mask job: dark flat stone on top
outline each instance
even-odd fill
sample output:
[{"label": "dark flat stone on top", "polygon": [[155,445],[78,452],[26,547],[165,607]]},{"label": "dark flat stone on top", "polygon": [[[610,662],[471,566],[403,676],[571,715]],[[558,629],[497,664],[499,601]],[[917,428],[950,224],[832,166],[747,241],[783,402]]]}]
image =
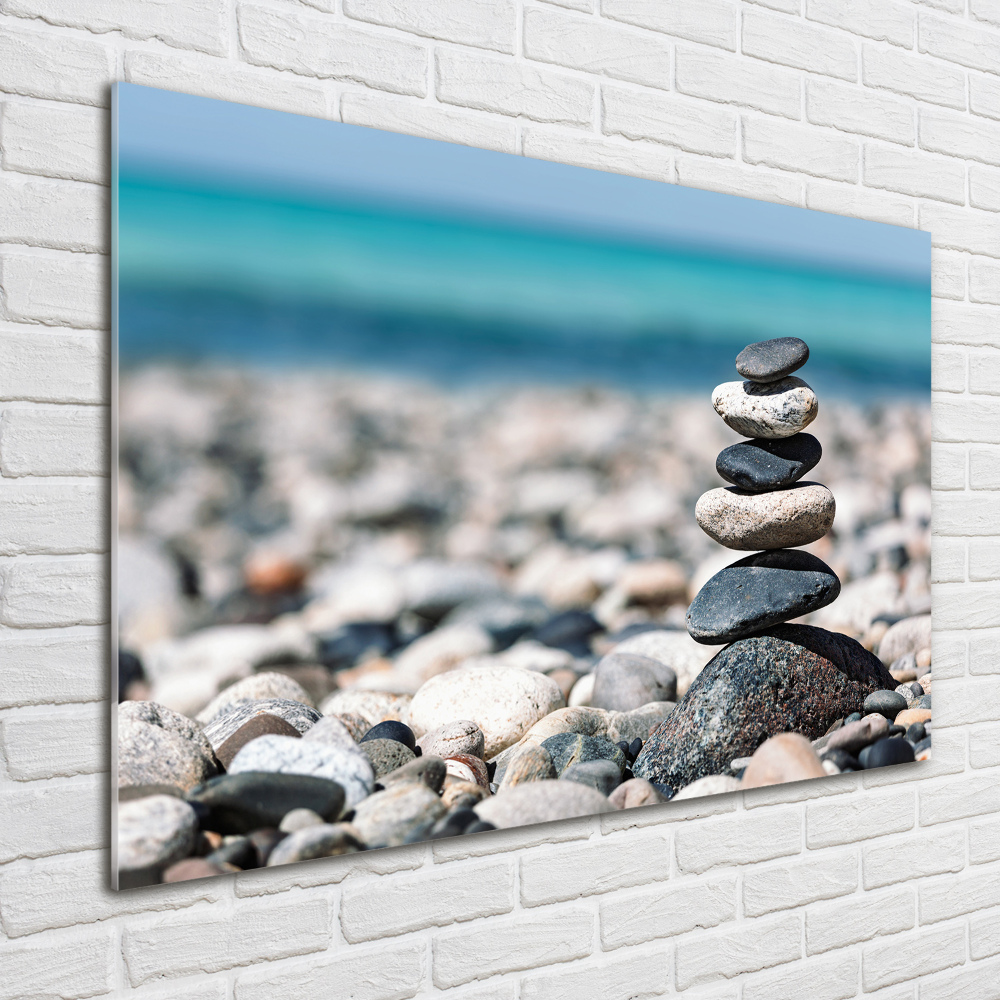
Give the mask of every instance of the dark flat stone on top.
[{"label": "dark flat stone on top", "polygon": [[803,340],[793,337],[782,337],[754,343],[747,346],[736,358],[735,367],[744,378],[760,382],[773,382],[787,376],[805,364],[809,357],[809,348]]},{"label": "dark flat stone on top", "polygon": [[716,462],[716,470],[721,477],[740,488],[755,493],[778,490],[790,486],[799,480],[817,464],[822,456],[822,446],[813,435],[801,432],[790,437],[779,439],[754,438],[731,445],[719,453]]}]

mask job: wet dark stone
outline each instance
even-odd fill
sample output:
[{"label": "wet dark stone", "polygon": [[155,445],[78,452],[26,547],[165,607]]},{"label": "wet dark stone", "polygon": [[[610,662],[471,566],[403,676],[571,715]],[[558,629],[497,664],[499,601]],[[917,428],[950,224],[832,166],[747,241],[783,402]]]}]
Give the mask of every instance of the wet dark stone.
[{"label": "wet dark stone", "polygon": [[676,790],[670,786],[660,783],[654,782],[650,782],[656,791],[666,800],[673,798],[676,794]]},{"label": "wet dark stone", "polygon": [[717,455],[716,470],[720,476],[738,487],[750,492],[772,491],[790,486],[800,479],[816,465],[822,456],[822,449],[817,439],[809,433],[799,433],[783,439],[750,439],[727,447]]},{"label": "wet dark stone", "polygon": [[832,569],[813,555],[796,549],[777,549],[754,554],[739,560],[714,575],[701,589],[689,607],[686,620],[689,633],[697,642],[718,644],[746,638],[778,624],[819,609],[833,602],[840,593],[840,581]]},{"label": "wet dark stone", "polygon": [[893,725],[886,731],[885,738],[900,736],[905,736],[905,727],[898,725]]},{"label": "wet dark stone", "polygon": [[573,733],[561,733],[550,737],[543,741],[541,745],[550,755],[557,774],[561,776],[566,769],[576,763],[595,760],[612,760],[621,772],[628,766],[628,760],[620,748],[608,739],[601,737],[594,737]]},{"label": "wet dark stone", "polygon": [[577,782],[593,788],[608,797],[623,780],[623,773],[614,760],[591,760],[575,763],[566,768],[560,776],[560,780],[568,780]]},{"label": "wet dark stone", "polygon": [[300,738],[300,733],[294,726],[277,716],[265,713],[253,717],[223,742],[216,750],[216,756],[225,768],[228,768],[233,759],[242,748],[255,739],[265,735],[279,735]]},{"label": "wet dark stone", "polygon": [[864,714],[880,714],[892,722],[898,714],[907,708],[906,698],[901,694],[891,689],[873,691],[865,700],[863,708]]},{"label": "wet dark stone", "polygon": [[914,747],[905,739],[898,736],[880,740],[862,750],[859,756],[859,760],[863,769],[869,769],[898,764],[913,762],[915,758]]},{"label": "wet dark stone", "polygon": [[346,624],[329,633],[321,636],[319,640],[319,660],[332,671],[350,667],[365,654],[372,653],[382,656],[391,652],[400,644],[391,625],[375,622],[363,622]]},{"label": "wet dark stone", "polygon": [[644,742],[638,737],[633,740],[629,746],[628,755],[633,762],[641,751]]},{"label": "wet dark stone", "polygon": [[844,724],[846,725],[856,721],[860,721],[863,715],[859,712],[854,712],[844,718]]},{"label": "wet dark stone", "polygon": [[581,610],[570,610],[555,615],[531,633],[531,638],[550,647],[563,649],[575,656],[590,656],[590,637],[604,630],[590,612]]},{"label": "wet dark stone", "polygon": [[359,743],[369,740],[381,739],[392,740],[403,744],[412,751],[415,751],[416,741],[415,736],[412,730],[402,722],[392,720],[388,720],[376,724],[363,735]]},{"label": "wet dark stone", "polygon": [[205,860],[217,864],[230,863],[244,870],[258,867],[259,861],[257,847],[250,838],[241,836],[221,846],[207,855]]},{"label": "wet dark stone", "polygon": [[823,753],[823,759],[828,760],[835,764],[840,771],[853,771],[860,770],[861,766],[858,760],[846,751],[839,749],[836,749]]},{"label": "wet dark stone", "polygon": [[929,694],[925,694],[920,697],[917,708],[921,709],[932,710],[932,695]]},{"label": "wet dark stone", "polygon": [[914,746],[914,754],[915,756],[922,752],[931,748],[932,737],[928,734],[926,737]]},{"label": "wet dark stone", "polygon": [[795,732],[816,740],[838,719],[858,710],[868,694],[892,681],[882,662],[856,641],[844,635],[808,625],[778,625],[759,635],[734,642],[719,652],[697,676],[685,696],[646,741],[632,769],[635,775],[654,783],[681,788],[706,775],[728,773],[733,759],[750,756],[768,738],[781,732]]},{"label": "wet dark stone", "polygon": [[925,738],[926,734],[925,728],[922,723],[912,723],[907,729],[905,733],[906,739],[915,745],[919,743]]},{"label": "wet dark stone", "polygon": [[118,702],[125,701],[126,691],[131,684],[144,681],[146,677],[141,661],[137,655],[125,650],[119,650],[118,659]]},{"label": "wet dark stone", "polygon": [[745,378],[760,382],[772,382],[782,378],[799,369],[809,359],[809,348],[802,339],[794,337],[782,337],[754,343],[749,345],[740,352],[735,361],[736,370]]},{"label": "wet dark stone", "polygon": [[214,778],[193,790],[187,800],[200,808],[202,828],[225,834],[244,834],[267,827],[277,827],[286,813],[296,808],[309,808],[330,823],[336,821],[344,805],[344,790],[339,784],[322,778],[306,775],[266,772],[245,772]]}]

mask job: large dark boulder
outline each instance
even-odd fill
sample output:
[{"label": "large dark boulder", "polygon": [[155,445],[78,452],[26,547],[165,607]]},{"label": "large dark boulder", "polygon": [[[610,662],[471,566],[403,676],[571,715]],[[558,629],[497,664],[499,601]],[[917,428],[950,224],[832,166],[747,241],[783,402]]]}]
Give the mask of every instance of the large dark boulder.
[{"label": "large dark boulder", "polygon": [[891,678],[881,661],[852,638],[816,627],[788,624],[775,626],[761,634],[736,641],[719,652],[698,675],[683,699],[647,740],[632,769],[636,777],[679,789],[704,776],[728,772],[733,758],[749,756],[768,738],[782,732],[797,732],[813,740],[824,734],[836,720],[862,710],[866,696],[891,684]]}]

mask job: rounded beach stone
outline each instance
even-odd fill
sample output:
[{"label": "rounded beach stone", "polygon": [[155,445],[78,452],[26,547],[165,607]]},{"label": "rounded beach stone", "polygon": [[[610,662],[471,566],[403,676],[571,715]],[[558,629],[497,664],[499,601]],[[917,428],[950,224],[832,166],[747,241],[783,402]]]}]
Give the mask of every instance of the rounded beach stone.
[{"label": "rounded beach stone", "polygon": [[865,698],[863,710],[867,714],[877,713],[893,721],[898,714],[906,710],[908,706],[906,697],[891,689],[881,689],[873,692]]},{"label": "rounded beach stone", "polygon": [[688,693],[646,741],[632,768],[634,776],[679,789],[706,775],[727,773],[734,758],[749,756],[770,736],[793,731],[813,740],[823,736],[837,720],[858,709],[868,694],[883,687],[889,675],[879,660],[856,641],[844,635],[804,625],[778,625],[757,636],[736,641],[716,655],[696,679]]},{"label": "rounded beach stone", "polygon": [[616,809],[625,809],[660,803],[667,800],[650,783],[640,778],[632,778],[625,781],[613,790],[608,799]]},{"label": "rounded beach stone", "polygon": [[364,846],[359,837],[359,831],[350,823],[325,824],[321,822],[292,832],[275,846],[267,860],[268,867],[314,859],[353,853],[363,850]]},{"label": "rounded beach stone", "polygon": [[366,798],[356,809],[352,822],[367,847],[399,846],[428,836],[435,823],[444,815],[446,808],[436,793],[421,782],[406,782],[393,785]]},{"label": "rounded beach stone", "polygon": [[189,801],[200,805],[205,814],[201,827],[223,834],[244,834],[267,827],[277,827],[287,813],[298,808],[310,809],[328,822],[338,819],[344,807],[344,790],[340,785],[327,779],[298,774],[248,772],[224,775],[213,779],[189,794]]},{"label": "rounded beach stone", "polygon": [[163,883],[171,883],[192,880],[220,875],[240,870],[237,866],[229,863],[213,861],[206,858],[187,858],[172,865],[163,872],[162,879]]},{"label": "rounded beach stone", "polygon": [[697,502],[695,514],[698,525],[713,539],[728,548],[747,550],[774,549],[804,545],[823,537],[832,527],[836,510],[835,499],[830,490],[818,483],[803,482],[782,490],[763,493],[752,493],[732,487],[717,488],[704,493]]},{"label": "rounded beach stone", "polygon": [[308,705],[298,701],[283,699],[243,699],[225,705],[215,717],[204,726],[204,734],[214,748],[218,748],[240,728],[257,715],[268,714],[283,719],[302,734],[312,727],[320,718],[320,713]]},{"label": "rounded beach stone", "polygon": [[119,804],[117,833],[118,849],[119,888],[157,883],[163,870],[191,853],[194,847],[198,828],[198,821],[194,809],[186,802],[171,796],[157,795]]},{"label": "rounded beach stone", "polygon": [[739,790],[742,786],[740,780],[729,775],[721,774],[711,774],[697,779],[679,790],[670,801],[682,800],[702,797],[707,795],[724,794]]},{"label": "rounded beach stone", "polygon": [[392,739],[372,739],[361,742],[358,746],[368,759],[371,765],[377,780],[415,759],[414,752],[400,742]]},{"label": "rounded beach stone", "polygon": [[622,772],[614,761],[608,760],[588,760],[573,764],[566,768],[560,776],[561,780],[575,781],[593,788],[608,797],[622,782]]},{"label": "rounded beach stone", "polygon": [[562,733],[550,737],[541,744],[548,752],[558,775],[562,775],[567,768],[579,762],[595,760],[612,760],[622,773],[628,766],[628,761],[621,749],[616,744],[605,738],[572,733]]},{"label": "rounded beach stone", "polygon": [[225,707],[240,701],[247,700],[279,699],[300,702],[314,708],[313,700],[305,689],[296,681],[286,675],[273,672],[261,672],[236,682],[219,693],[196,717],[198,722],[206,724],[218,716]]},{"label": "rounded beach stone", "polygon": [[912,762],[916,759],[913,746],[903,737],[892,737],[887,739],[882,739],[862,750],[859,758],[862,768],[867,769]]},{"label": "rounded beach stone", "polygon": [[614,645],[608,652],[616,654],[634,654],[657,660],[673,669],[677,677],[677,694],[683,697],[694,678],[716,652],[695,641],[682,629],[663,629],[657,628],[630,637]]},{"label": "rounded beach stone", "polygon": [[358,716],[366,720],[369,728],[383,721],[390,720],[400,721],[409,724],[408,718],[411,695],[377,691],[355,690],[337,691],[324,700],[320,706],[320,710],[324,716]]},{"label": "rounded beach stone", "polygon": [[901,727],[907,728],[915,724],[924,724],[933,717],[930,709],[908,709],[901,712],[894,718],[894,724]]},{"label": "rounded beach stone", "polygon": [[480,666],[456,670],[433,677],[419,689],[410,706],[410,722],[420,733],[429,732],[455,720],[472,720],[483,731],[485,743],[484,753],[487,759],[516,742],[541,718],[566,704],[557,684],[545,675],[521,669],[491,666]]},{"label": "rounded beach stone", "polygon": [[836,750],[841,750],[854,757],[865,747],[881,738],[888,732],[889,724],[885,717],[877,713],[866,716],[859,720],[848,723],[830,735],[823,752],[830,752]]},{"label": "rounded beach stone", "polygon": [[382,777],[381,783],[386,789],[395,784],[420,783],[437,793],[441,791],[447,772],[445,761],[440,757],[425,755],[410,761],[397,769]]},{"label": "rounded beach stone", "polygon": [[187,717],[163,705],[150,701],[127,701],[118,705],[118,717],[120,722],[126,720],[143,722],[153,725],[182,737],[197,744],[207,756],[212,757],[212,747],[199,724]]},{"label": "rounded beach stone", "polygon": [[300,738],[299,732],[289,723],[278,717],[265,713],[253,717],[222,743],[216,752],[217,757],[224,767],[228,768],[235,757],[242,748],[255,739],[267,735],[287,736],[293,738]]},{"label": "rounded beach stone", "polygon": [[840,581],[831,568],[810,553],[794,550],[779,549],[759,553],[746,557],[721,570],[702,587],[687,611],[687,627],[692,638],[701,643],[718,644],[742,639],[775,625],[826,606],[834,601],[840,593]]},{"label": "rounded beach stone", "polygon": [[371,740],[391,740],[399,742],[411,751],[415,751],[415,737],[411,729],[403,723],[395,720],[387,720],[376,725],[366,732],[359,743]]},{"label": "rounded beach stone", "polygon": [[480,758],[472,755],[462,754],[453,754],[444,758],[447,775],[453,776],[464,781],[472,782],[488,790],[490,783],[486,763]]},{"label": "rounded beach stone", "polygon": [[797,377],[787,377],[771,383],[740,381],[724,383],[715,388],[712,399],[713,406],[726,423],[739,434],[752,438],[776,439],[789,437],[800,432],[814,420],[818,412],[818,401],[811,387]]},{"label": "rounded beach stone", "polygon": [[458,720],[446,724],[422,736],[417,742],[423,753],[435,756],[445,757],[454,754],[469,754],[482,758],[485,750],[485,739],[482,731],[472,720]]},{"label": "rounded beach stone", "polygon": [[542,823],[614,811],[615,807],[609,802],[608,798],[589,786],[572,781],[552,780],[541,780],[520,784],[478,804],[475,810],[480,819],[490,823],[499,829]]},{"label": "rounded beach stone", "polygon": [[909,653],[915,653],[931,647],[931,614],[926,614],[905,618],[890,626],[880,641],[877,650],[880,659],[888,665]]},{"label": "rounded beach stone", "polygon": [[741,784],[743,788],[753,788],[826,776],[825,772],[808,739],[796,733],[781,733],[767,739],[753,754],[742,776]]},{"label": "rounded beach stone", "polygon": [[558,777],[550,754],[544,746],[529,743],[521,747],[506,768],[500,786],[501,792],[514,786],[527,782],[554,779]]},{"label": "rounded beach stone", "polygon": [[[307,775],[335,782],[344,789],[348,807],[353,807],[370,793],[374,784],[374,773],[368,757],[358,749],[335,746],[282,736],[263,736],[246,745],[235,757],[228,768],[229,774],[234,775],[246,772],[270,772],[284,774]],[[401,744],[394,744],[406,750]]]},{"label": "rounded beach stone", "polygon": [[630,711],[651,702],[676,700],[677,688],[677,675],[671,667],[653,658],[627,653],[609,653],[599,661],[595,670],[594,690],[590,702],[593,707],[619,711]]},{"label": "rounded beach stone", "polygon": [[796,337],[780,337],[750,344],[739,353],[735,361],[735,367],[744,378],[765,383],[774,381],[789,375],[804,365],[809,357],[809,348],[804,341]]},{"label": "rounded beach stone", "polygon": [[213,754],[205,752],[202,744],[185,738],[177,733],[136,719],[125,718],[120,720],[118,728],[118,750],[117,769],[119,786],[174,785],[187,791],[212,777],[220,770]]},{"label": "rounded beach stone", "polygon": [[760,438],[739,442],[722,450],[716,458],[716,470],[720,476],[739,488],[752,492],[762,492],[784,488],[795,483],[816,466],[822,456],[821,444],[812,434],[799,433],[790,437],[771,440]]},{"label": "rounded beach stone", "polygon": [[292,833],[305,828],[324,823],[323,818],[310,809],[298,808],[290,811],[283,817],[278,828],[281,832]]}]

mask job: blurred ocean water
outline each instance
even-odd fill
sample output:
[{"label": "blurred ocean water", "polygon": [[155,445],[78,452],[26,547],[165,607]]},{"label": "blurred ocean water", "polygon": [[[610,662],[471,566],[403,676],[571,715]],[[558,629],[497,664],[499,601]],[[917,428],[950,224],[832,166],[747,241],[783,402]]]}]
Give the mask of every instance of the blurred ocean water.
[{"label": "blurred ocean water", "polygon": [[419,375],[446,385],[487,382],[608,384],[640,391],[696,391],[706,384],[736,378],[731,359],[747,342],[778,336],[802,336],[810,345],[814,360],[806,376],[823,392],[844,396],[923,395],[930,386],[930,293],[926,282],[774,258],[725,255],[696,247],[619,241],[600,235],[512,225],[511,221],[366,201],[355,195],[309,199],[247,186],[225,188],[178,177],[126,175],[118,187],[119,349],[123,367],[159,360],[275,368],[328,367]]}]

